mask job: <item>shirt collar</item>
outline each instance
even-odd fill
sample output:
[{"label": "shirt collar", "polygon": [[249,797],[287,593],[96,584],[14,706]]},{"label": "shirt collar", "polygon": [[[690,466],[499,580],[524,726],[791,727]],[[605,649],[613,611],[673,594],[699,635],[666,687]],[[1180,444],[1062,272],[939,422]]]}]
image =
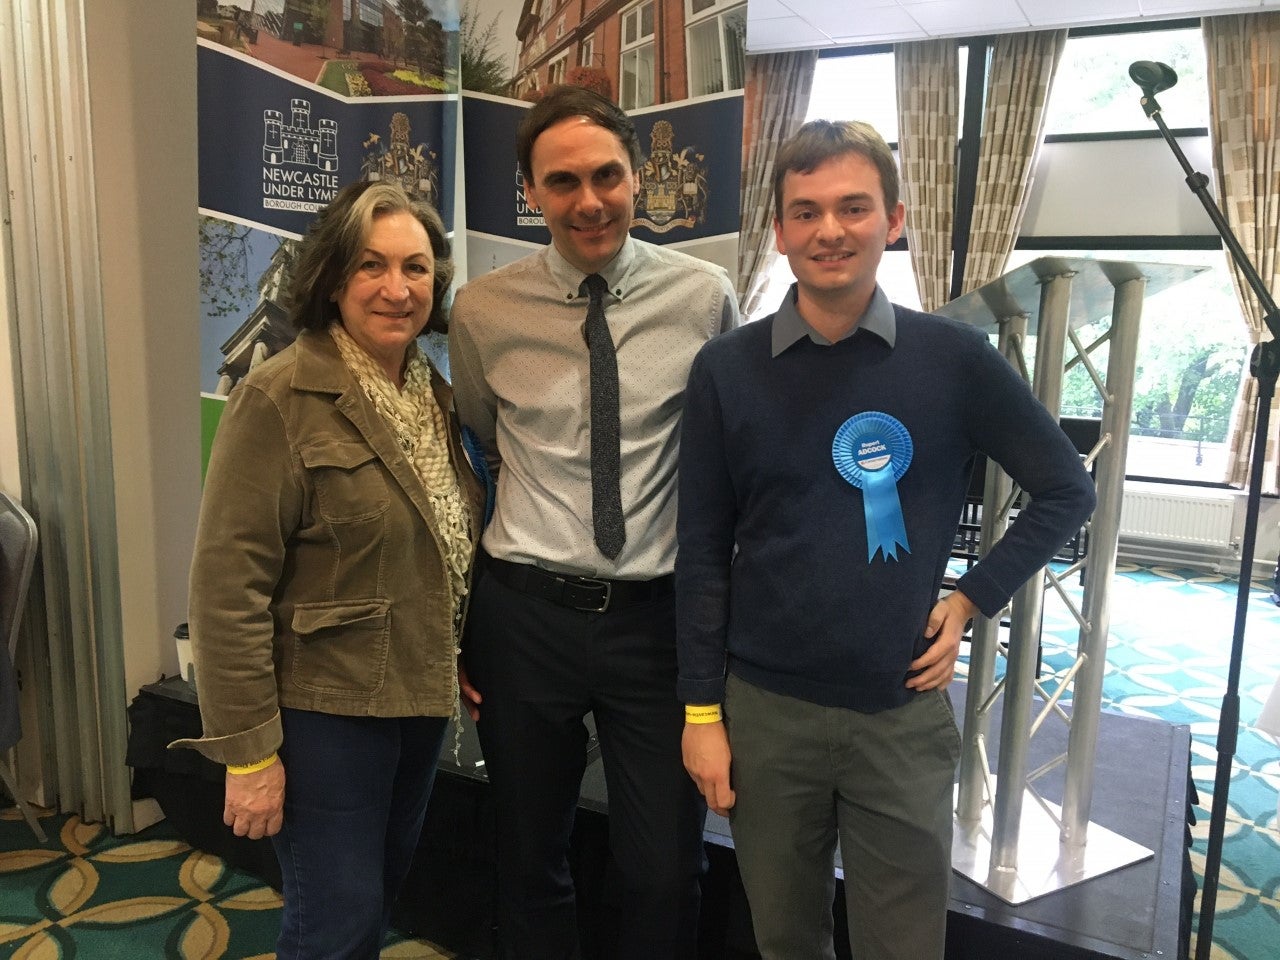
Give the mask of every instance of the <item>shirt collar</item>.
[{"label": "shirt collar", "polygon": [[[812,328],[799,313],[796,307],[796,284],[792,284],[772,320],[772,356],[776,357],[806,336],[818,345],[829,346],[833,343]],[[892,304],[878,284],[862,316],[844,339],[864,330],[882,339],[888,346],[893,347],[896,339],[896,318]]]},{"label": "shirt collar", "polygon": [[[637,245],[629,234],[622,247],[612,260],[599,273],[606,280],[610,292],[620,300],[624,299],[630,287],[628,275],[636,259]],[[581,284],[587,275],[563,257],[553,242],[547,247],[547,264],[553,279],[563,293],[566,300],[579,299]]]}]

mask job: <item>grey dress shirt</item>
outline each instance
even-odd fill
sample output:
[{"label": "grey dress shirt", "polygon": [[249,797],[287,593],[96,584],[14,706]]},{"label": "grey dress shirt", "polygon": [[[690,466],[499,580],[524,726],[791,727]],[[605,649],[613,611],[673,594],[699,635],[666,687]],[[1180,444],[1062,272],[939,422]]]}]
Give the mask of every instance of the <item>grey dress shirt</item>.
[{"label": "grey dress shirt", "polygon": [[[807,336],[818,346],[830,346],[833,342],[817,331],[799,314],[796,304],[797,284],[792,284],[774,316],[771,334],[771,355],[776,358],[797,341]],[[856,324],[842,339],[846,339],[864,330],[877,336],[892,348],[896,339],[896,320],[892,304],[878,283],[868,305]]]},{"label": "grey dress shirt", "polygon": [[595,547],[591,513],[589,394],[589,356],[583,332],[588,300],[578,292],[585,275],[561,256],[552,246],[473,280],[458,291],[451,313],[449,347],[455,402],[460,419],[478,435],[497,478],[496,508],[481,544],[490,556],[570,574],[641,580],[668,574],[674,569],[678,430],[689,366],[702,343],[737,324],[739,316],[734,290],[725,271],[709,262],[629,237],[619,254],[601,272],[610,285],[604,308],[617,351],[620,393],[622,500],[627,542],[613,562]]}]

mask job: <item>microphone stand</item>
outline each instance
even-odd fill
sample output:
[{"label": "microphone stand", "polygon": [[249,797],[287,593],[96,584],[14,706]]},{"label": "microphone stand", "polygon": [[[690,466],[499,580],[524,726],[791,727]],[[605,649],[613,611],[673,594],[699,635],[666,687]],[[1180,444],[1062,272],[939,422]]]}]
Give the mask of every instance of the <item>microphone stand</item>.
[{"label": "microphone stand", "polygon": [[1274,300],[1208,190],[1209,179],[1193,169],[1163,119],[1153,85],[1141,84],[1143,92],[1141,104],[1147,116],[1154,121],[1185,172],[1188,186],[1201,202],[1264,311],[1264,321],[1274,339],[1256,344],[1251,355],[1250,370],[1258,385],[1258,401],[1254,429],[1242,557],[1226,692],[1223,699],[1217,736],[1217,759],[1195,960],[1210,960],[1211,946],[1232,762],[1236,751],[1240,711],[1239,684],[1260,503],[1260,497],[1271,404],[1280,367],[1280,317]]}]

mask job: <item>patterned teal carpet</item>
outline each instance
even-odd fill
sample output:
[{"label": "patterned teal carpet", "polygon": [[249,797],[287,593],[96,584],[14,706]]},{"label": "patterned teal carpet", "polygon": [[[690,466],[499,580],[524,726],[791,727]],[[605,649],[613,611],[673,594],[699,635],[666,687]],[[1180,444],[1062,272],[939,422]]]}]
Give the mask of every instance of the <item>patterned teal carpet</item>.
[{"label": "patterned teal carpet", "polygon": [[[83,823],[75,816],[44,814],[40,820],[50,842],[41,848],[15,810],[0,813],[0,958],[19,960],[217,960],[221,958],[272,959],[280,917],[280,898],[275,891],[216,857],[190,848],[163,822],[134,836],[113,837],[100,825]],[[381,954],[382,960],[451,960],[456,956],[424,942],[393,935]]]},{"label": "patterned teal carpet", "polygon": [[[274,892],[214,857],[189,849],[164,823],[133,837],[116,838],[73,817],[48,815],[42,819],[51,844],[41,849],[14,810],[0,812],[0,960],[100,960],[150,958],[270,958],[279,918],[279,900]],[[1104,709],[1191,725],[1193,775],[1200,795],[1192,863],[1202,873],[1216,760],[1217,717],[1225,686],[1235,598],[1234,581],[1180,570],[1121,567],[1111,592],[1111,625]],[[1280,776],[1280,745],[1251,727],[1280,670],[1280,610],[1267,599],[1271,586],[1259,583],[1252,596],[1241,687],[1243,725],[1232,780],[1212,956],[1224,960],[1273,960],[1280,957],[1280,836],[1276,810]],[[1050,668],[1062,668],[1075,650],[1075,624],[1059,599],[1046,597],[1045,659]],[[445,960],[454,956],[421,941],[398,940],[384,948],[382,958]]]},{"label": "patterned teal carpet", "polygon": [[[1121,565],[1111,588],[1109,608],[1111,618],[1102,709],[1191,726],[1192,773],[1199,796],[1191,864],[1202,882],[1217,757],[1218,716],[1225,692],[1238,580],[1181,569]],[[1280,744],[1252,726],[1280,672],[1280,609],[1269,600],[1271,585],[1256,579],[1251,594],[1241,673],[1241,727],[1230,787],[1211,957],[1235,960],[1273,960],[1280,957],[1280,826],[1277,822],[1277,792],[1280,788]],[[1046,666],[1064,670],[1074,654],[1078,626],[1059,598],[1046,593],[1044,642]]]}]

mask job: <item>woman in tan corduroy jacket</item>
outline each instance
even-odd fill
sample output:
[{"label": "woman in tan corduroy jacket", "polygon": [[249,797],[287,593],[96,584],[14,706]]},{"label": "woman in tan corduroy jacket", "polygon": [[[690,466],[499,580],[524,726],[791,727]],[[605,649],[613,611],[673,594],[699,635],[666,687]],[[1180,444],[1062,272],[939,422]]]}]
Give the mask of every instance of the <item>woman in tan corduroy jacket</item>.
[{"label": "woman in tan corduroy jacket", "polygon": [[424,328],[444,329],[443,299],[454,273],[443,226],[436,212],[393,184],[361,183],[345,187],[318,217],[300,249],[293,272],[291,318],[300,332],[294,344],[255,368],[232,392],[216,436],[206,480],[191,576],[190,621],[204,737],[180,742],[227,766],[225,820],[237,835],[272,838],[282,868],[284,901],[278,958],[376,957],[395,896],[416,846],[446,725],[457,703],[456,648],[482,516],[483,493],[460,442],[449,388],[415,343]]}]

